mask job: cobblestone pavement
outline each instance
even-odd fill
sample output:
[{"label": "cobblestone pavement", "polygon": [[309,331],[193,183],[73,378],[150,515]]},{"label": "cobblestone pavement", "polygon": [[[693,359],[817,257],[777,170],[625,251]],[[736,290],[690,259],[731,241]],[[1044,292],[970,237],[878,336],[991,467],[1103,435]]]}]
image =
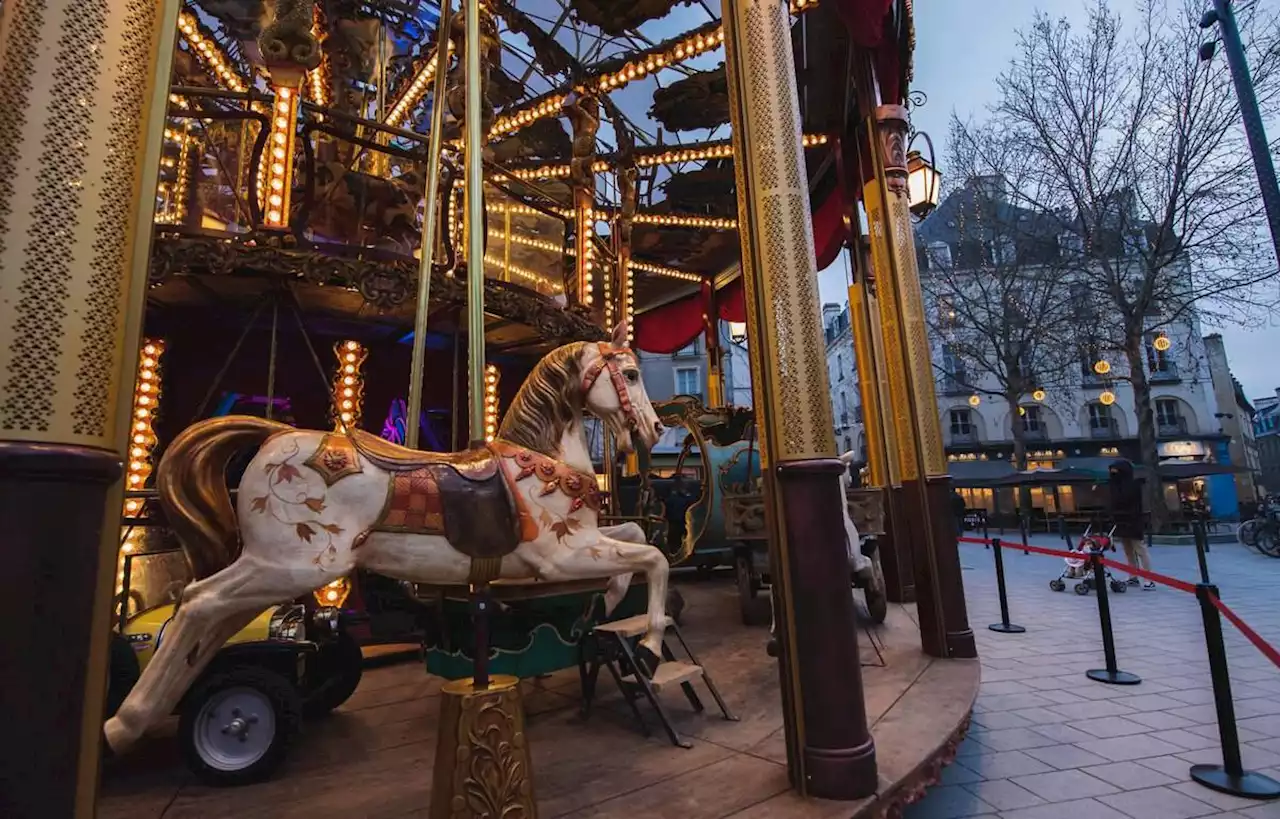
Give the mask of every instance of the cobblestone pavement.
[{"label": "cobblestone pavement", "polygon": [[[1119,668],[1142,676],[1139,686],[1111,686],[1086,680],[1085,670],[1103,666],[1096,599],[1071,592],[1051,592],[1047,583],[1064,568],[1061,559],[1004,551],[1012,621],[1027,628],[1026,634],[997,634],[986,626],[1000,620],[992,553],[979,545],[960,545],[969,616],[981,653],[983,679],[970,733],[939,785],[906,811],[906,819],[950,819],[954,817],[991,816],[1006,819],[1168,819],[1211,816],[1220,819],[1280,819],[1280,802],[1257,802],[1219,794],[1192,782],[1187,771],[1192,763],[1222,764],[1199,606],[1192,595],[1165,587],[1110,595]],[[1244,766],[1280,780],[1280,671],[1223,620]],[[1222,599],[1271,644],[1280,646],[1280,562],[1235,543],[1214,546],[1208,557],[1212,581],[1220,587]],[[1193,582],[1199,578],[1192,546],[1155,546],[1151,554],[1155,571]],[[1032,543],[1060,548],[1060,540],[1041,534]]]}]

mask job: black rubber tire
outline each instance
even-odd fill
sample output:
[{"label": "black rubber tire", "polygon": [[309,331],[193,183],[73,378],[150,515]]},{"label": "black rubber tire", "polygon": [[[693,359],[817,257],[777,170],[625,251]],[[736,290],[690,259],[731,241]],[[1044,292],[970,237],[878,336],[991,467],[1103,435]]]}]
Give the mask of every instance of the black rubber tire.
[{"label": "black rubber tire", "polygon": [[306,676],[310,683],[303,699],[303,714],[310,719],[326,715],[341,705],[354,693],[362,678],[364,659],[359,644],[346,630],[340,632],[335,640],[320,647],[315,656],[308,658]]},{"label": "black rubber tire", "polygon": [[1049,587],[1056,592],[1061,592],[1065,590],[1066,584],[1061,579],[1050,580]]},{"label": "black rubber tire", "polygon": [[771,622],[772,616],[770,597],[759,594],[760,588],[759,581],[752,576],[750,556],[739,556],[735,561],[735,573],[739,595],[741,620],[744,626],[758,626],[767,625]]},{"label": "black rubber tire", "polygon": [[1127,589],[1127,584],[1123,581],[1111,581],[1109,585],[1111,590],[1115,593],[1120,594],[1126,593]]},{"label": "black rubber tire", "polygon": [[[200,680],[184,701],[180,718],[178,738],[184,758],[190,770],[205,784],[218,787],[239,786],[266,780],[283,761],[300,730],[302,715],[302,701],[299,693],[292,683],[276,673],[260,668],[246,666],[212,674]],[[236,770],[224,770],[211,766],[202,758],[195,745],[195,724],[202,705],[213,695],[223,690],[237,687],[252,688],[264,695],[270,702],[274,712],[276,731],[269,749],[250,765]]]},{"label": "black rubber tire", "polygon": [[140,679],[140,667],[131,644],[121,634],[112,631],[109,649],[109,664],[108,689],[104,712],[104,720],[113,717],[128,694]]},{"label": "black rubber tire", "polygon": [[1082,596],[1088,595],[1089,591],[1089,586],[1084,583],[1077,583],[1074,587],[1075,593]]}]

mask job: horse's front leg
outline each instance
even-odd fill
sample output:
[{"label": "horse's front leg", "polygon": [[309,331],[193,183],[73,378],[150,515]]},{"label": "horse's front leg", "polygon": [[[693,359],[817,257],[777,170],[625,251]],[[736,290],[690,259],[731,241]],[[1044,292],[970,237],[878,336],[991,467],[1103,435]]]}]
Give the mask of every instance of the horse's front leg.
[{"label": "horse's front leg", "polygon": [[[644,544],[648,542],[643,528],[634,522],[627,522],[622,524],[599,527],[598,531],[604,536],[629,543],[638,544]],[[606,616],[610,615],[626,596],[632,577],[632,572],[611,577],[607,585],[604,597],[605,611]]]},{"label": "horse's front leg", "polygon": [[652,664],[656,664],[661,655],[662,643],[666,628],[665,605],[669,568],[665,555],[656,547],[646,543],[630,543],[609,537],[598,531],[594,541],[585,535],[573,548],[560,548],[546,557],[548,565],[544,573],[549,580],[567,580],[609,577],[643,571],[648,581],[648,627],[640,645],[652,655]]}]

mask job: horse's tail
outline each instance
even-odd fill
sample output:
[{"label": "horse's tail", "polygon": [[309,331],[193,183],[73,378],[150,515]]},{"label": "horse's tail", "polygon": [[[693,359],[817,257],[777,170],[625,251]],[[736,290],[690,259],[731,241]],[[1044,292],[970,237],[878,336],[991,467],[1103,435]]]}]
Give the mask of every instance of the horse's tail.
[{"label": "horse's tail", "polygon": [[230,565],[238,556],[240,548],[236,518],[227,484],[226,472],[230,459],[247,446],[260,444],[273,434],[294,429],[286,424],[250,416],[224,416],[199,422],[187,428],[168,446],[157,470],[156,487],[168,523],[177,536],[196,579],[202,579]]}]

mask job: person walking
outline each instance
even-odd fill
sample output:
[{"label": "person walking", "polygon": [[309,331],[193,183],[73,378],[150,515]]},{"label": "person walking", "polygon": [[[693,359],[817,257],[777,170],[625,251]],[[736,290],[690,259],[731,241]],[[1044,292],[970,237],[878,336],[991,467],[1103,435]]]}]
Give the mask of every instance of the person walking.
[{"label": "person walking", "polygon": [[952,513],[955,521],[957,536],[963,536],[966,529],[965,521],[967,514],[967,508],[965,499],[958,489],[953,488],[951,500],[952,502]]},{"label": "person walking", "polygon": [[[1127,564],[1141,570],[1152,571],[1150,553],[1146,542],[1141,487],[1140,482],[1135,479],[1132,463],[1127,460],[1120,459],[1112,462],[1109,466],[1110,514],[1115,530],[1114,536],[1119,539],[1123,547]],[[1139,576],[1131,574],[1127,583],[1135,586],[1140,584]],[[1155,589],[1155,582],[1148,580],[1143,585],[1143,589]]]}]

